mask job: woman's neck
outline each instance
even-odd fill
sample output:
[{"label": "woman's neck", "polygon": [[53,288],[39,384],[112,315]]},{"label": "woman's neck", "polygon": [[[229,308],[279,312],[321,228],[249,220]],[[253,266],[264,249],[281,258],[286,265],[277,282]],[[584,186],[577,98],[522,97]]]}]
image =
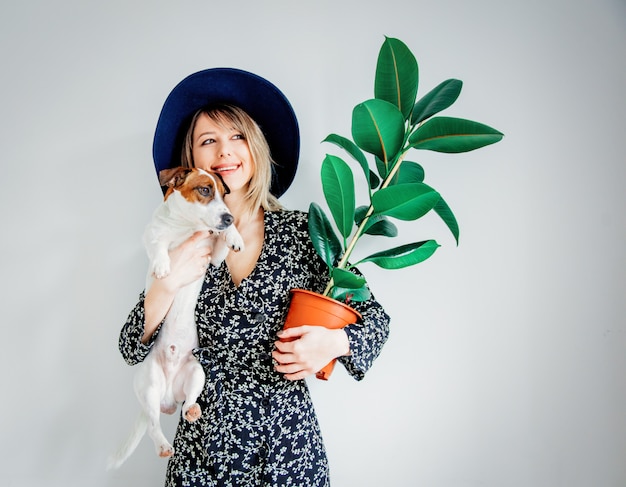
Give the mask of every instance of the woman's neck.
[{"label": "woman's neck", "polygon": [[256,210],[250,211],[246,201],[244,197],[237,194],[229,194],[225,196],[224,200],[230,212],[235,219],[234,224],[237,228],[247,226],[248,224],[261,218],[263,214],[262,208],[257,208]]},{"label": "woman's neck", "polygon": [[264,211],[260,206],[250,214],[246,205],[233,203],[226,201],[230,211],[235,218],[234,224],[244,240],[244,249],[239,252],[229,252],[226,258],[226,262],[232,279],[235,285],[239,286],[243,279],[247,278],[251,273],[257,264],[262,248],[264,240]]}]

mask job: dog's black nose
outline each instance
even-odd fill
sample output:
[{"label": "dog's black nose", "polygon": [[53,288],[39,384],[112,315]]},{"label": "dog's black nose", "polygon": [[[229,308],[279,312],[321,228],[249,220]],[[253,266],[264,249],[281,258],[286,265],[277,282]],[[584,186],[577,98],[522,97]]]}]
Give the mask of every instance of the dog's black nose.
[{"label": "dog's black nose", "polygon": [[230,214],[226,213],[221,216],[221,221],[224,226],[229,226],[233,223],[234,219],[234,217]]}]

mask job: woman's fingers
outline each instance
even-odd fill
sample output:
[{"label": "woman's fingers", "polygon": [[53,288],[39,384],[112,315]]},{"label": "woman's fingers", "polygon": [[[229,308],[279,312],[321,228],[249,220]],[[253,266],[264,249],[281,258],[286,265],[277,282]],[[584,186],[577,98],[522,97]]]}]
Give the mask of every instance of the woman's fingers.
[{"label": "woman's fingers", "polygon": [[299,380],[317,372],[310,366],[312,365],[300,361],[296,361],[294,354],[286,353],[282,353],[274,351],[272,354],[274,359],[274,370],[285,375],[283,376],[289,380]]},{"label": "woman's fingers", "polygon": [[344,330],[333,330],[316,326],[302,326],[281,331],[278,335],[280,339],[275,342],[275,349],[272,353],[276,371],[285,374],[285,378],[292,380],[297,380],[316,373],[334,358],[349,353],[349,345],[347,336]]},{"label": "woman's fingers", "polygon": [[281,330],[277,334],[280,340],[286,341],[290,341],[296,338],[300,338],[302,336],[307,332],[310,327],[305,325],[303,326],[293,327]]},{"label": "woman's fingers", "polygon": [[174,277],[180,286],[184,286],[198,279],[204,275],[211,258],[211,251],[210,247],[201,243],[203,239],[209,238],[209,231],[198,231],[180,245],[170,251],[171,267]]}]

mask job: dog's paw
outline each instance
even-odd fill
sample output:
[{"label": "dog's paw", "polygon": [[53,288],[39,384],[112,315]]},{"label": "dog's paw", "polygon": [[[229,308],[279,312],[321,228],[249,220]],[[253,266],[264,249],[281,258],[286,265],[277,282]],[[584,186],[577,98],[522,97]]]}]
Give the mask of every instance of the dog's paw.
[{"label": "dog's paw", "polygon": [[185,419],[190,422],[194,422],[202,415],[200,406],[196,403],[193,403],[187,410],[184,414]]},{"label": "dog's paw", "polygon": [[161,445],[157,448],[157,453],[159,457],[163,458],[167,458],[171,457],[174,453],[174,449],[173,448],[170,444],[166,443]]},{"label": "dog's paw", "polygon": [[152,266],[152,273],[156,279],[161,279],[169,275],[170,271],[170,264],[169,260],[160,260],[154,262]]},{"label": "dog's paw", "polygon": [[244,249],[244,244],[243,239],[239,233],[235,232],[232,232],[227,235],[226,240],[228,247],[234,251],[238,252]]}]

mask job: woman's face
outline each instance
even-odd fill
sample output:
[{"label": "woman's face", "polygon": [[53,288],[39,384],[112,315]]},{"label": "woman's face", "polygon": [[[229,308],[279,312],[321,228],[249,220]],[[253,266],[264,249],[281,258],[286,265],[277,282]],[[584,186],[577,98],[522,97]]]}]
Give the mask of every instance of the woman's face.
[{"label": "woman's face", "polygon": [[247,142],[242,133],[234,128],[224,128],[216,123],[203,113],[198,118],[192,134],[192,154],[195,167],[220,174],[228,187],[233,194],[246,189],[253,174],[253,160]]}]

